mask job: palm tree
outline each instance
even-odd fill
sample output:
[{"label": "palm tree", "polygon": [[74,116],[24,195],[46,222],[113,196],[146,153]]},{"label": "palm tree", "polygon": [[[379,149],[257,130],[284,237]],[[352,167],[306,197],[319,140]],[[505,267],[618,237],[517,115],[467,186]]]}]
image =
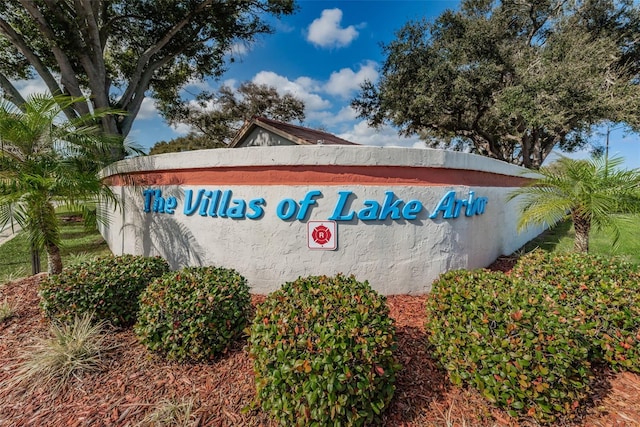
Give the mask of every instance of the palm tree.
[{"label": "palm tree", "polygon": [[97,119],[110,112],[98,112],[71,120],[64,119],[62,112],[80,99],[62,96],[32,95],[19,107],[6,100],[0,101],[0,226],[16,221],[28,234],[32,250],[32,269],[34,274],[40,272],[38,250],[44,248],[47,253],[49,274],[58,274],[62,269],[59,225],[55,210],[56,204],[76,204],[102,196],[110,196],[108,188],[102,184],[96,173],[100,167],[106,164],[110,149],[119,142],[112,137],[101,134]]},{"label": "palm tree", "polygon": [[572,219],[575,230],[574,250],[578,252],[589,252],[589,234],[592,228],[599,230],[607,228],[612,230],[614,247],[620,236],[619,221],[630,221],[629,217],[623,214],[640,212],[640,170],[628,170],[620,169],[623,162],[623,158],[578,160],[563,157],[548,167],[542,167],[538,172],[542,177],[510,194],[510,199],[520,199],[521,216],[518,225],[519,232],[530,224],[553,226],[566,219]]}]

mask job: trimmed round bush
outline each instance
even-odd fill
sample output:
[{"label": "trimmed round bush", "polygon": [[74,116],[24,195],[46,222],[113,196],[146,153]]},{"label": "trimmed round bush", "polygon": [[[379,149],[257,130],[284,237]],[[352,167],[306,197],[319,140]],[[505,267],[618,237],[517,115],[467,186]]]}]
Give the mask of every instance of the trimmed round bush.
[{"label": "trimmed round bush", "polygon": [[427,301],[427,329],[432,352],[449,374],[451,381],[455,384],[465,383],[474,387],[489,401],[507,410],[512,416],[525,415],[533,417],[542,422],[552,422],[559,414],[571,415],[589,392],[589,385],[593,375],[589,361],[590,344],[575,332],[567,320],[571,314],[571,310],[562,305],[555,290],[544,282],[530,283],[513,279],[503,274],[479,270],[475,271],[452,271],[441,276],[433,285],[432,292]]},{"label": "trimmed round bush", "polygon": [[448,272],[435,283],[427,304],[427,328],[433,353],[449,372],[452,382],[468,384],[476,388],[489,400],[506,409],[512,416],[529,415],[542,422],[554,421],[560,415],[571,418],[589,392],[592,363],[606,363],[616,369],[640,371],[640,272],[637,266],[620,260],[580,253],[552,254],[538,250],[521,258],[509,275],[482,270]]},{"label": "trimmed round bush", "polygon": [[106,256],[85,261],[64,269],[60,274],[50,276],[41,282],[39,292],[42,308],[48,317],[64,322],[72,322],[75,317],[85,314],[92,314],[95,321],[107,321],[116,326],[131,326],[135,321],[138,310],[138,297],[151,281],[169,271],[169,266],[165,260],[159,257],[147,257],[130,255]]},{"label": "trimmed round bush", "polygon": [[623,369],[640,373],[640,270],[638,266],[617,258],[606,258],[598,255],[578,253],[553,254],[540,250],[536,250],[520,259],[511,273],[514,277],[534,282],[545,282],[552,288],[560,301],[573,310],[569,319],[573,328],[584,336],[591,344],[591,359],[605,362],[617,370]]},{"label": "trimmed round bush", "polygon": [[179,271],[169,273],[151,283],[140,296],[140,312],[134,330],[139,339],[148,349],[163,354],[167,359],[181,361],[191,360],[198,361],[211,359],[225,350],[240,335],[247,324],[251,308],[249,290],[246,279],[235,270],[215,267],[187,267]]},{"label": "trimmed round bush", "polygon": [[394,394],[396,373],[400,368],[393,354],[396,347],[394,322],[390,317],[385,297],[372,290],[367,282],[359,282],[352,276],[337,275],[333,277],[313,276],[286,283],[257,307],[255,318],[250,329],[250,355],[254,361],[257,397],[262,407],[283,425],[335,425],[352,426],[369,425],[377,421]]}]

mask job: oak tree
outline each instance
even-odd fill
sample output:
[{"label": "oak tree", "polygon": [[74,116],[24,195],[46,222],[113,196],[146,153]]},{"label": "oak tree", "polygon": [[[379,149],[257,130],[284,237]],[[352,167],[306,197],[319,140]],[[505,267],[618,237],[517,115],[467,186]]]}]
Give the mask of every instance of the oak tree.
[{"label": "oak tree", "polygon": [[163,140],[155,143],[149,151],[149,155],[197,150],[202,149],[217,148],[221,148],[221,146],[217,145],[211,141],[208,137],[196,134],[192,132],[187,135],[175,138],[168,141]]},{"label": "oak tree", "polygon": [[166,109],[162,112],[172,124],[181,123],[189,125],[194,131],[190,136],[177,138],[169,142],[161,141],[151,149],[150,154],[158,154],[162,152],[183,151],[193,149],[226,147],[243,125],[255,116],[262,116],[272,119],[287,122],[294,121],[303,121],[305,117],[304,111],[305,107],[304,102],[290,94],[280,95],[273,86],[244,81],[237,89],[224,85],[216,91],[211,93],[203,92],[193,101],[189,103],[177,104],[170,109]]},{"label": "oak tree", "polygon": [[0,86],[4,96],[17,105],[23,104],[24,100],[12,82],[38,75],[53,95],[62,94],[78,98],[89,93],[88,100],[68,107],[65,111],[69,119],[84,115],[91,111],[109,108],[125,111],[126,115],[103,117],[102,124],[104,131],[126,137],[145,97],[151,95],[163,106],[180,102],[179,92],[188,82],[208,76],[218,76],[222,73],[232,45],[239,42],[251,42],[259,35],[273,31],[266,20],[270,15],[277,17],[294,12],[294,0],[6,0],[0,3]]},{"label": "oak tree", "polygon": [[458,11],[447,10],[433,22],[422,20],[407,23],[397,34],[397,38],[382,48],[386,56],[378,83],[366,82],[357,98],[352,101],[353,107],[374,126],[391,122],[404,135],[419,134],[429,145],[469,151],[531,168],[539,168],[554,147],[569,151],[585,145],[593,128],[602,122],[638,124],[640,106],[640,6],[632,0],[588,0],[573,2],[558,0],[463,0]]}]

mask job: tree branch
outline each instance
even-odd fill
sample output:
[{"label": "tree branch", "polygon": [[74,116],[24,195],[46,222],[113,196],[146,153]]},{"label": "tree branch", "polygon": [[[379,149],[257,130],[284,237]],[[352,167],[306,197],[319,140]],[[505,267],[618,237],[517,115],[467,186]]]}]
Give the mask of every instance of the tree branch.
[{"label": "tree branch", "polygon": [[110,29],[117,23],[122,20],[126,20],[132,18],[140,20],[144,20],[144,17],[139,15],[133,14],[116,15],[108,19],[107,20],[107,16],[108,10],[106,4],[101,11],[102,19],[104,23],[100,30],[100,34],[101,44],[104,45],[109,33]]},{"label": "tree branch", "polygon": [[98,68],[98,72],[103,78],[106,74],[104,64],[104,59],[102,54],[103,50],[103,46],[101,44],[100,33],[93,7],[95,1],[87,0],[76,0],[76,10],[78,14],[83,20],[86,25],[86,31],[82,32],[89,39],[85,41],[93,57],[93,64]]},{"label": "tree branch", "polygon": [[83,0],[75,0],[75,9],[81,21],[79,23],[82,27],[79,32],[84,36],[85,48],[79,54],[80,61],[84,70],[87,74],[91,91],[93,95],[93,101],[96,108],[109,108],[110,104],[108,96],[109,90],[106,81],[106,72],[100,39],[99,29],[94,15],[91,1]]},{"label": "tree branch", "polygon": [[0,17],[0,31],[5,34],[14,46],[20,50],[20,51],[41,77],[53,95],[63,93],[57,82],[53,76],[42,62],[35,52],[33,52],[21,35],[16,32],[7,22]]},{"label": "tree branch", "polygon": [[163,37],[145,51],[140,57],[137,62],[136,69],[130,79],[127,89],[121,99],[121,104],[126,104],[130,102],[131,98],[135,95],[136,89],[140,85],[140,80],[151,58],[170,42],[176,34],[180,32],[184,26],[188,24],[193,16],[196,15],[212,4],[213,0],[206,0],[201,4],[192,12],[185,16],[182,20],[178,22],[170,29],[166,33]]},{"label": "tree branch", "polygon": [[130,131],[134,120],[138,113],[142,102],[144,99],[145,95],[144,95],[156,70],[162,67],[172,60],[173,56],[165,56],[167,57],[153,63],[146,69],[139,82],[132,98],[127,106],[123,106],[128,114],[121,123],[120,130],[121,134],[126,137]]},{"label": "tree branch", "polygon": [[[76,73],[68,58],[61,49],[55,42],[55,35],[47,23],[45,18],[37,7],[35,3],[28,0],[20,0],[23,6],[33,18],[44,38],[49,41],[49,45],[60,67],[62,84],[67,92],[74,97],[84,97],[76,77]],[[78,103],[76,106],[82,115],[90,113],[87,103]],[[63,93],[58,86],[58,90],[51,94]]]},{"label": "tree branch", "polygon": [[6,98],[10,100],[13,104],[19,107],[26,102],[22,96],[12,83],[8,80],[4,74],[0,73],[0,86],[3,90]]}]

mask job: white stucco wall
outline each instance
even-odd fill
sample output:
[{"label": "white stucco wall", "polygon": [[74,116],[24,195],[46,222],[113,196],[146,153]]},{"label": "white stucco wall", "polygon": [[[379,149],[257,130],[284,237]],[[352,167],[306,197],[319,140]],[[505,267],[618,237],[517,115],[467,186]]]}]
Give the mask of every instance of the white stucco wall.
[{"label": "white stucco wall", "polygon": [[[460,185],[361,184],[316,182],[279,185],[272,182],[264,185],[215,182],[210,184],[148,185],[118,185],[113,187],[115,193],[121,196],[121,209],[113,212],[109,225],[101,230],[114,254],[127,253],[164,256],[174,269],[186,265],[214,265],[234,268],[246,277],[255,293],[267,293],[300,276],[338,273],[353,274],[360,280],[368,280],[373,288],[385,294],[428,293],[432,282],[444,271],[461,268],[471,269],[486,266],[503,254],[509,254],[542,231],[532,229],[522,235],[515,232],[518,213],[514,202],[506,202],[511,187]],[[298,165],[332,165],[338,177],[343,166],[398,166],[420,168],[455,169],[462,174],[469,170],[497,173],[506,177],[521,176],[524,170],[515,166],[474,155],[435,150],[365,147],[255,147],[166,154],[122,161],[103,171],[103,177],[128,172],[228,168]],[[395,199],[420,201],[423,206],[416,219],[364,221],[356,218],[348,221],[337,221],[337,249],[330,251],[308,249],[307,221],[328,220],[334,212],[340,191],[351,191],[353,195],[343,213],[362,210],[365,199],[382,204],[387,192],[393,192]],[[264,198],[264,213],[259,219],[237,219],[184,214],[185,194],[190,189],[196,194],[201,190],[231,190],[233,199],[246,201]],[[448,191],[455,191],[458,199],[467,199],[470,191],[488,200],[484,214],[445,219],[440,215],[434,219],[429,218],[437,204]],[[289,198],[300,202],[310,190],[322,192],[303,220],[279,218],[276,212],[279,202]],[[178,205],[173,214],[145,212],[143,191],[150,188],[161,190],[163,198],[175,196]]]},{"label": "white stucco wall", "polygon": [[526,169],[482,156],[445,150],[390,147],[320,145],[297,146],[250,147],[202,150],[137,157],[114,163],[103,170],[100,175],[104,177],[119,173],[189,168],[210,168],[231,166],[236,167],[249,166],[304,165],[369,166],[374,165],[440,168],[481,171],[510,176],[536,176]]}]

